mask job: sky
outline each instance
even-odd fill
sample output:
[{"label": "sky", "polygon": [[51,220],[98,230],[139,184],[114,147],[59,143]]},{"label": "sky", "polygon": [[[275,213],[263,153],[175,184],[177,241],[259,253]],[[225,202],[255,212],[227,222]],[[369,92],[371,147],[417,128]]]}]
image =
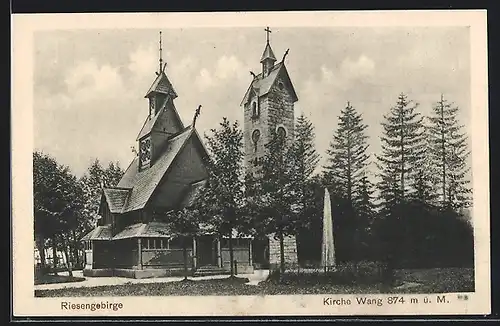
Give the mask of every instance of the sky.
[{"label": "sky", "polygon": [[[380,152],[381,122],[402,91],[419,104],[418,111],[425,115],[429,114],[432,106],[442,94],[460,108],[460,119],[470,136],[470,60],[469,29],[465,27],[351,27],[327,27],[275,28],[271,27],[270,42],[278,61],[289,48],[285,63],[299,99],[295,106],[295,116],[304,113],[315,126],[316,148],[321,155],[320,167],[325,163],[327,149],[337,126],[339,114],[348,101],[363,117],[366,124],[370,153]],[[148,103],[144,97],[158,70],[159,29],[123,29],[109,30],[81,30],[36,31],[34,48],[34,148],[53,156],[79,177],[97,157],[104,165],[117,160],[124,169],[135,156],[131,149],[148,113]],[[259,61],[265,46],[266,33],[260,28],[208,28],[162,29],[163,59],[167,64],[166,72],[178,95],[174,103],[185,125],[190,124],[197,106],[202,105],[201,114],[196,123],[196,128],[201,135],[218,126],[223,117],[242,123],[243,114],[240,102],[252,79],[250,72],[260,73],[261,67]]]}]

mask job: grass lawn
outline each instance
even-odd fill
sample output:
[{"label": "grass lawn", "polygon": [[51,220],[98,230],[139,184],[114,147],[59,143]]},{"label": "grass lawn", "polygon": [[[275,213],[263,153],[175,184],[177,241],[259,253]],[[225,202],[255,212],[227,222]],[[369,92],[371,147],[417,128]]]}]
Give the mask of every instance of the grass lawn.
[{"label": "grass lawn", "polygon": [[475,292],[474,275],[474,270],[471,268],[436,268],[434,269],[412,270],[400,270],[396,272],[396,277],[406,282],[420,283],[422,285],[412,288],[405,289],[405,293],[436,293],[459,292]]},{"label": "grass lawn", "polygon": [[42,275],[35,278],[35,282],[34,283],[35,285],[44,284],[65,283],[76,282],[80,282],[85,280],[85,278],[81,277],[73,277],[61,275],[47,274],[46,275]]},{"label": "grass lawn", "polygon": [[[381,293],[380,284],[366,285],[347,284],[349,285],[330,284],[296,285],[277,284],[270,282],[262,282],[256,286],[244,284],[245,280],[231,280],[225,279],[162,283],[142,283],[82,288],[47,290],[35,290],[35,297],[63,297],[86,296],[168,296],[191,295],[259,295],[300,294],[360,294]],[[419,283],[419,285],[405,290],[397,290],[393,288],[385,293],[433,293],[456,292],[474,292],[474,286],[473,269],[452,269],[409,270],[402,270],[397,272],[397,277],[407,282]]]}]

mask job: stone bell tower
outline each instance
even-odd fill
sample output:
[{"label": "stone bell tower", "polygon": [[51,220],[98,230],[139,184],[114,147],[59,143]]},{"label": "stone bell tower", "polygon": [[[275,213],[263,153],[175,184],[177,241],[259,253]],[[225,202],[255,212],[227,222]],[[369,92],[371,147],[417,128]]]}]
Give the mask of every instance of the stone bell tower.
[{"label": "stone bell tower", "polygon": [[271,135],[273,131],[284,135],[287,141],[293,141],[294,127],[294,103],[297,102],[298,98],[286,68],[284,60],[288,53],[288,49],[285,53],[281,61],[278,63],[270,44],[269,39],[270,30],[266,27],[267,39],[265,48],[260,61],[261,65],[261,71],[257,74],[251,72],[253,78],[250,85],[247,90],[241,103],[244,111],[244,139],[245,165],[247,169],[252,169],[252,160],[264,156],[265,144],[271,140]]},{"label": "stone bell tower", "polygon": [[[294,104],[298,99],[285,65],[285,59],[289,51],[287,49],[281,60],[278,63],[269,40],[270,30],[268,26],[265,30],[266,34],[266,45],[260,60],[262,70],[257,74],[250,72],[253,78],[240,104],[244,111],[243,137],[245,157],[244,161],[246,170],[250,172],[255,171],[254,160],[261,158],[265,155],[265,146],[271,139],[273,132],[285,137],[287,142],[292,142],[294,133]],[[297,249],[295,237],[285,237],[285,253],[286,263],[297,264]],[[269,235],[269,261],[271,265],[279,264],[280,258],[279,241],[274,239],[274,235]]]}]

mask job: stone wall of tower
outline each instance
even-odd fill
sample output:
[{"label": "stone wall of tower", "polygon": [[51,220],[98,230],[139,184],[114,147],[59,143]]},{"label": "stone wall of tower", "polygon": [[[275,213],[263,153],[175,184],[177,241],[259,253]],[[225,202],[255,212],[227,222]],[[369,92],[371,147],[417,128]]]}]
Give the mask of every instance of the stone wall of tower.
[{"label": "stone wall of tower", "polygon": [[[245,167],[251,167],[250,162],[257,157],[262,157],[265,153],[265,146],[271,139],[273,133],[278,125],[283,125],[287,132],[287,141],[293,141],[294,129],[294,105],[291,91],[287,88],[287,84],[280,80],[278,80],[268,94],[259,98],[253,97],[244,107],[244,139],[245,161]],[[252,103],[257,100],[260,111],[260,115],[257,119],[252,117]],[[255,149],[252,139],[252,134],[257,128],[260,132],[260,138]],[[281,81],[283,84],[283,89],[279,87]]]},{"label": "stone wall of tower", "polygon": [[[265,145],[268,142],[269,136],[267,125],[268,121],[267,99],[263,97],[260,98],[254,97],[244,106],[244,124],[243,128],[244,138],[245,168],[251,169],[251,164],[249,163],[257,157],[261,157],[264,155]],[[252,103],[256,101],[260,110],[260,115],[256,118],[252,117]],[[260,138],[257,143],[257,147],[255,148],[252,138],[252,134],[257,128],[260,132]]]},{"label": "stone wall of tower", "polygon": [[[267,97],[269,135],[275,130],[278,125],[283,125],[287,132],[287,141],[293,141],[294,129],[294,105],[291,91],[287,87],[286,83],[279,78],[269,93]],[[280,88],[279,84],[283,84],[283,88]]]}]

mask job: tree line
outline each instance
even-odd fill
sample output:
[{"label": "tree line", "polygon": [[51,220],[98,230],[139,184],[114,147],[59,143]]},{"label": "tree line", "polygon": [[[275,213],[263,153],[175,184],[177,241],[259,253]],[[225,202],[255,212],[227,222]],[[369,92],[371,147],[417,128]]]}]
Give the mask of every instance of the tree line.
[{"label": "tree line", "polygon": [[302,114],[296,120],[293,142],[289,142],[276,133],[271,135],[265,156],[255,161],[255,173],[246,173],[243,166],[242,133],[237,123],[232,124],[224,118],[219,130],[212,130],[212,136],[206,136],[212,159],[207,165],[212,172],[205,199],[197,202],[197,216],[203,216],[202,210],[209,208],[208,220],[218,213],[225,228],[214,228],[228,236],[231,244],[230,229],[258,237],[273,234],[279,240],[281,249],[280,270],[286,269],[284,254],[284,236],[297,235],[299,264],[316,264],[320,261],[324,188],[331,192],[337,260],[341,262],[380,261],[388,273],[399,267],[415,268],[445,266],[473,266],[473,234],[467,211],[470,206],[470,197],[467,136],[458,119],[458,107],[441,96],[434,105],[430,116],[425,117],[418,110],[418,105],[402,92],[393,107],[389,108],[382,123],[381,148],[380,153],[371,153],[362,114],[349,103],[341,111],[327,153],[327,163],[320,173],[316,173],[320,156],[315,147],[315,133],[313,124]]},{"label": "tree line", "polygon": [[[383,263],[389,278],[393,269],[400,267],[468,266],[473,264],[473,246],[472,229],[464,215],[470,204],[470,197],[467,136],[458,120],[458,107],[441,97],[437,100],[429,117],[422,116],[418,111],[418,105],[400,93],[394,106],[388,109],[382,122],[381,151],[373,155],[368,144],[367,125],[356,108],[350,102],[341,110],[327,153],[327,163],[318,174],[320,156],[315,147],[315,128],[303,113],[296,120],[292,142],[273,132],[264,156],[254,162],[253,174],[244,167],[243,132],[238,122],[223,118],[219,126],[204,135],[209,155],[205,163],[209,182],[193,205],[169,213],[166,219],[175,235],[184,238],[185,266],[187,270],[187,248],[191,237],[210,232],[228,238],[232,277],[234,273],[233,258],[233,232],[258,238],[273,234],[279,240],[281,249],[280,270],[285,270],[284,239],[287,235],[297,235],[299,264],[316,264],[320,261],[324,188],[328,188],[331,196],[337,262],[379,261]],[[65,248],[77,248],[76,239],[90,230],[97,211],[101,183],[113,186],[118,182],[123,172],[116,163],[104,170],[96,160],[82,179],[77,179],[65,168],[46,155],[35,153],[35,227],[38,243],[61,245]]]},{"label": "tree line", "polygon": [[[56,272],[62,267],[72,272],[73,267],[82,268],[84,263],[81,254],[84,245],[79,240],[94,228],[99,217],[97,213],[102,193],[101,192],[102,187],[116,185],[124,173],[118,162],[111,162],[107,167],[103,167],[98,159],[93,162],[81,178],[76,177],[67,166],[60,164],[51,156],[40,151],[35,151],[33,155],[34,217],[35,243],[39,253],[42,272],[47,272],[49,268]],[[46,266],[45,248],[52,248],[52,266]],[[67,266],[60,266],[56,252],[63,252]]]}]

